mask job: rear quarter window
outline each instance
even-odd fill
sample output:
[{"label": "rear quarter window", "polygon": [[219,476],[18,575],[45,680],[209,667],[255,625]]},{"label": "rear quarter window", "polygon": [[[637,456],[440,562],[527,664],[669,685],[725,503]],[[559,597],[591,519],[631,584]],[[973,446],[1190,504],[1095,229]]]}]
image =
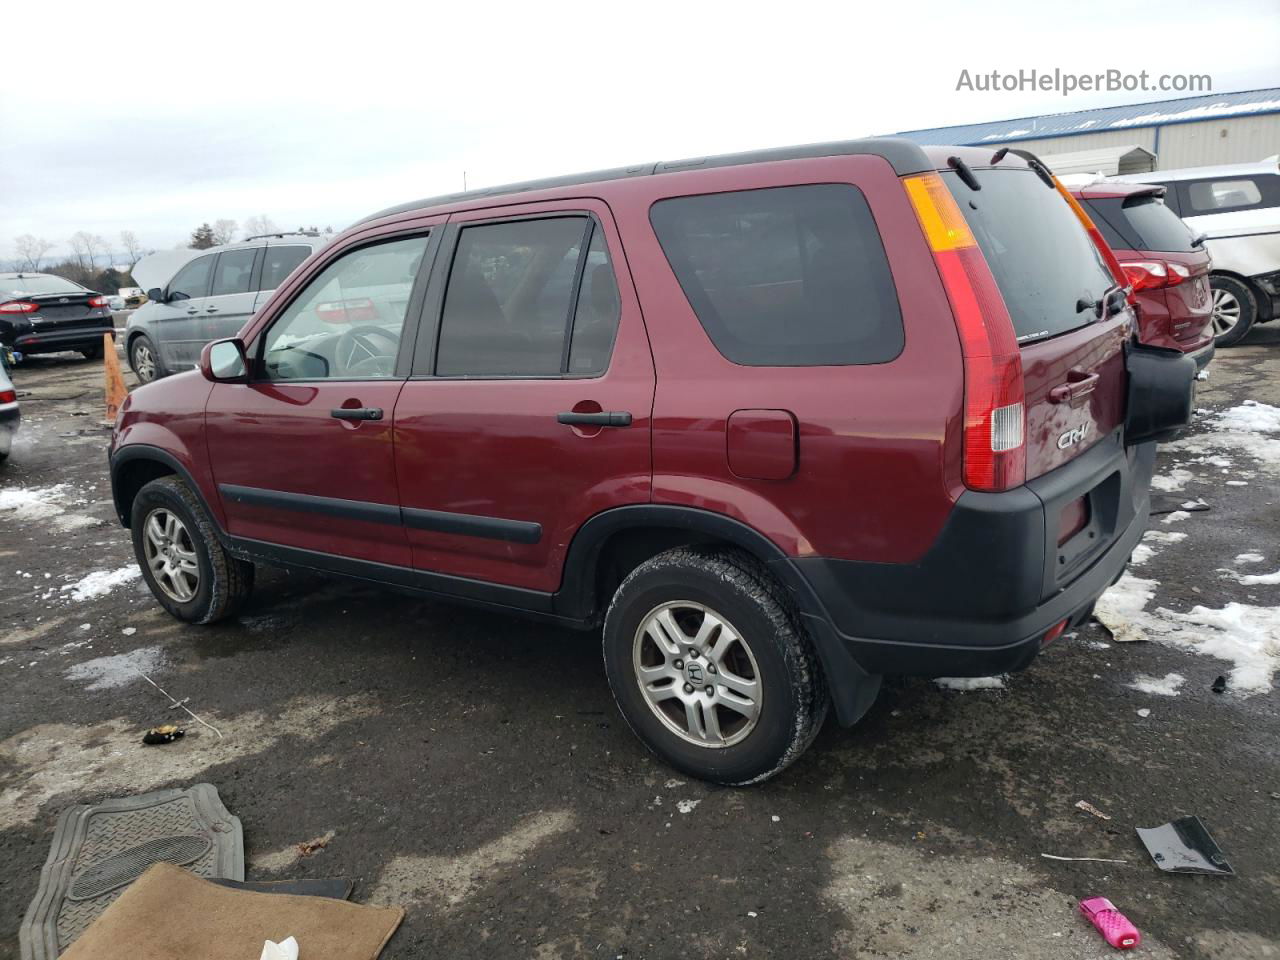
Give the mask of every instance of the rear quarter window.
[{"label": "rear quarter window", "polygon": [[656,202],[650,210],[650,220],[666,257],[700,323],[718,351],[733,363],[755,366],[801,366],[876,364],[893,360],[903,349],[904,333],[901,313],[884,247],[864,195],[855,185],[820,184],[678,197]]},{"label": "rear quarter window", "polygon": [[1263,175],[1245,177],[1212,179],[1180,182],[1179,187],[1182,212],[1188,216],[1230,212],[1240,210],[1280,206],[1280,175]]}]

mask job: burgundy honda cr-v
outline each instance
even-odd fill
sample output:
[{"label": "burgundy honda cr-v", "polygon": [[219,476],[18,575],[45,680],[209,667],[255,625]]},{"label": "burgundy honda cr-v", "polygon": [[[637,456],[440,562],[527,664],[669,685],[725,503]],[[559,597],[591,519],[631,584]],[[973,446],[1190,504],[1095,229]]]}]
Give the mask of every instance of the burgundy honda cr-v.
[{"label": "burgundy honda cr-v", "polygon": [[157,600],[177,618],[203,624],[233,613],[250,591],[255,563],[302,567],[602,630],[606,671],[622,712],[637,734],[669,763],[693,775],[735,785],[765,779],[795,759],[816,735],[830,704],[851,725],[873,702],[883,674],[984,675],[1025,667],[1043,646],[1087,617],[1097,596],[1120,575],[1145,526],[1155,439],[1187,422],[1193,361],[1136,345],[1126,296],[1064,191],[1034,156],[877,139],[638,166],[409,203],[366,218],[298,269],[236,338],[206,346],[200,368],[138,389],[124,405],[111,444],[115,504]]}]

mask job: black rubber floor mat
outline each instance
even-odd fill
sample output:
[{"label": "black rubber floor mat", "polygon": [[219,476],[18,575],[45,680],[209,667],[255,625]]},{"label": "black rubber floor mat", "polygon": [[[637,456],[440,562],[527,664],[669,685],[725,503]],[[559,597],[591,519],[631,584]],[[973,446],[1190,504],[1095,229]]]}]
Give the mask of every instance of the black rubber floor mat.
[{"label": "black rubber floor mat", "polygon": [[22,960],[54,960],[151,864],[162,861],[176,864],[201,877],[244,880],[243,836],[241,822],[226,810],[212,784],[200,784],[187,789],[172,789],[69,808],[59,819],[38,888],[19,931]]}]

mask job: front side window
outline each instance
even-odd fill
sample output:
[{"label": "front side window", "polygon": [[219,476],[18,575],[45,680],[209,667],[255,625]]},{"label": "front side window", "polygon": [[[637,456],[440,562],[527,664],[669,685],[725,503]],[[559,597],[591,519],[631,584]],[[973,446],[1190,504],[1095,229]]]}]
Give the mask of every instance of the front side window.
[{"label": "front side window", "polygon": [[297,245],[267,247],[265,251],[260,290],[273,290],[280,286],[284,281],[311,253],[311,247]]},{"label": "front side window", "polygon": [[736,364],[771,366],[874,364],[893,360],[904,347],[904,328],[886,254],[865,197],[857,187],[844,184],[819,184],[672,198],[655,203],[650,212],[650,220],[668,261],[703,328],[721,354]]},{"label": "front side window", "polygon": [[427,236],[417,236],[355,249],[336,259],[311,280],[266,332],[261,355],[261,371],[270,380],[359,379],[393,377],[410,298],[427,246]]},{"label": "front side window", "polygon": [[214,273],[210,295],[218,296],[249,292],[252,269],[257,250],[251,249],[223,252],[218,259]]},{"label": "front side window", "polygon": [[594,375],[606,369],[619,313],[617,287],[601,231],[588,216],[573,216],[483,224],[462,228],[445,295],[435,371],[438,376],[495,377]]},{"label": "front side window", "polygon": [[215,255],[206,255],[196,259],[184,266],[170,283],[168,289],[168,295],[170,300],[181,300],[205,297],[208,292],[210,277]]},{"label": "front side window", "polygon": [[1190,206],[1194,213],[1209,213],[1232,209],[1239,209],[1261,205],[1262,201],[1262,194],[1257,183],[1250,179],[1232,179],[1234,180],[1206,181],[1190,183],[1187,188],[1187,194]]}]

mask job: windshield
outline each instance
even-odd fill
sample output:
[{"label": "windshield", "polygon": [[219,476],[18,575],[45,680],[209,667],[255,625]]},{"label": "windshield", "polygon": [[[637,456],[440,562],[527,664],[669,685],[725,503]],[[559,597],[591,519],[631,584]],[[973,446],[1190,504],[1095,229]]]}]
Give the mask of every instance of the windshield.
[{"label": "windshield", "polygon": [[0,293],[11,298],[27,295],[64,294],[72,293],[77,294],[85,292],[86,288],[66,279],[51,275],[29,275],[27,276],[7,277],[0,281]]},{"label": "windshield", "polygon": [[974,170],[982,190],[974,191],[964,184],[954,172],[941,174],[968,222],[1001,291],[1020,343],[1072,331],[1098,318],[1095,306],[1115,282],[1096,245],[1064,198],[1027,169]]}]

